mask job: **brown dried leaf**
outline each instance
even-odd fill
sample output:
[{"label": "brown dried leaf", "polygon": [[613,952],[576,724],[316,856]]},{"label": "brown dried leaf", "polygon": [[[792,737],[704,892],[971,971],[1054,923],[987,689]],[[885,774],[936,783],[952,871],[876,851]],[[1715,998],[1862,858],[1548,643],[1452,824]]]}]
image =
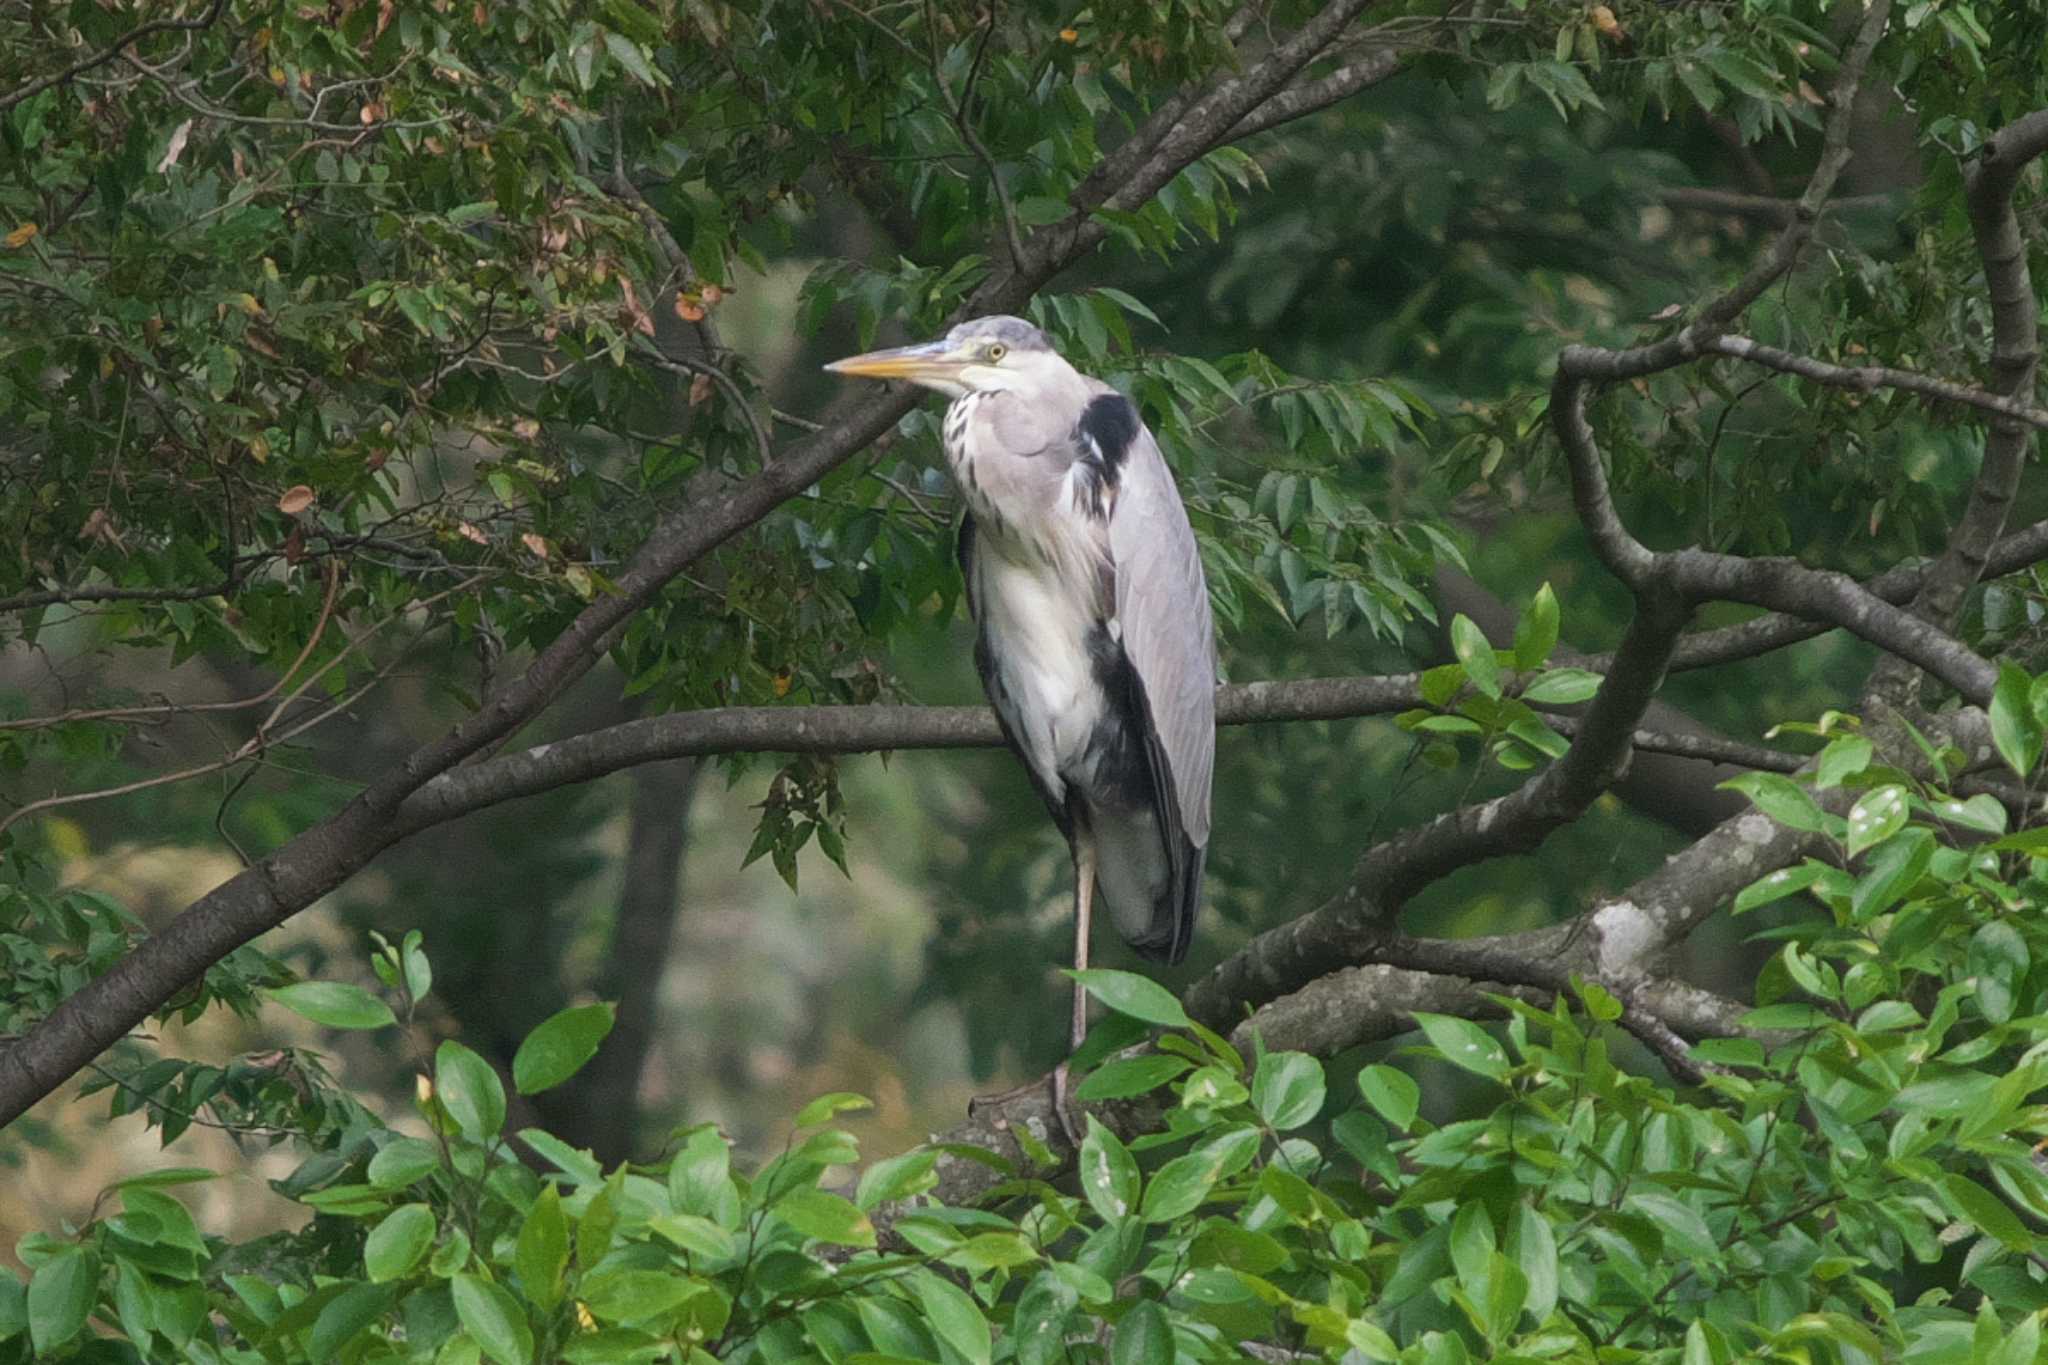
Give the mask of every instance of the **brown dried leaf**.
[{"label": "brown dried leaf", "polygon": [[381,101],[373,100],[363,106],[359,112],[359,119],[362,124],[367,127],[385,119],[387,115]]},{"label": "brown dried leaf", "polygon": [[639,302],[630,278],[622,273],[619,277],[619,285],[623,299],[623,311],[633,329],[646,336],[654,336],[655,329],[651,316],[646,308]]},{"label": "brown dried leaf", "polygon": [[532,441],[537,439],[541,431],[541,427],[538,421],[529,417],[519,419],[513,423],[513,431],[516,436],[525,441]]},{"label": "brown dried leaf", "polygon": [[194,120],[187,118],[173,131],[163,155],[157,164],[156,169],[158,174],[166,173],[176,164],[186,146]]},{"label": "brown dried leaf", "polygon": [[279,511],[289,516],[296,516],[310,507],[315,500],[315,493],[307,484],[297,484],[286,490],[278,499],[277,506]]},{"label": "brown dried leaf", "polygon": [[80,529],[79,540],[98,541],[116,545],[120,545],[120,538],[110,513],[103,507],[96,507],[91,511]]},{"label": "brown dried leaf", "polygon": [[526,532],[521,535],[521,542],[531,553],[540,558],[547,559],[550,554],[550,547],[545,538],[533,532]]},{"label": "brown dried leaf", "polygon": [[4,240],[7,249],[18,249],[34,238],[39,232],[39,225],[33,222],[24,222],[7,234]]},{"label": "brown dried leaf", "polygon": [[692,407],[699,406],[710,398],[713,390],[713,382],[709,375],[700,373],[693,376],[688,391],[688,404]]},{"label": "brown dried leaf", "polygon": [[1591,6],[1588,13],[1593,26],[1601,35],[1615,42],[1626,42],[1628,35],[1618,21],[1612,9],[1603,3]]},{"label": "brown dried leaf", "polygon": [[293,565],[301,563],[305,557],[305,548],[302,527],[294,524],[284,543],[283,552],[287,563]]},{"label": "brown dried leaf", "polygon": [[457,530],[460,535],[476,544],[487,547],[489,543],[487,536],[478,528],[470,522],[464,521],[458,524]]}]

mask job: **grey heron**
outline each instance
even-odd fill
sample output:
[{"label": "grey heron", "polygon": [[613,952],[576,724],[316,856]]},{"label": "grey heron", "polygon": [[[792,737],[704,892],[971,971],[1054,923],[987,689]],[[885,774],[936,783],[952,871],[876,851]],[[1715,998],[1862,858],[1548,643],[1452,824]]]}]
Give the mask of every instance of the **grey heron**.
[{"label": "grey heron", "polygon": [[[1006,737],[1069,846],[1076,876],[1074,965],[1088,965],[1091,907],[1097,886],[1123,939],[1146,958],[1172,965],[1186,954],[1197,912],[1209,835],[1214,738],[1215,646],[1209,598],[1194,536],[1168,466],[1132,402],[1110,386],[1075,370],[1035,325],[1000,314],[963,322],[938,341],[857,355],[825,366],[839,375],[908,380],[952,398],[943,423],[943,452],[966,509],[958,547],[976,633],[976,668]],[[1070,1042],[1078,1049],[1086,1033],[1086,994],[1076,985]],[[1054,1073],[1056,1102],[1063,1105],[1064,1067]]]}]

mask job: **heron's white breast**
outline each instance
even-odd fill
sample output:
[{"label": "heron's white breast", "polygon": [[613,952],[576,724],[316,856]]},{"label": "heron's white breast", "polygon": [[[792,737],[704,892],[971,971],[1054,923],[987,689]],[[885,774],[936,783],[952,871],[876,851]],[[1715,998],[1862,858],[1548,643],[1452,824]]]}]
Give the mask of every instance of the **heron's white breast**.
[{"label": "heron's white breast", "polygon": [[1016,718],[1028,761],[1043,782],[1055,792],[1079,776],[1091,732],[1108,707],[1088,651],[1087,637],[1097,618],[1097,607],[1086,587],[1072,582],[1051,564],[987,536],[978,542],[975,562],[983,624],[991,640],[994,665],[1020,714]]}]

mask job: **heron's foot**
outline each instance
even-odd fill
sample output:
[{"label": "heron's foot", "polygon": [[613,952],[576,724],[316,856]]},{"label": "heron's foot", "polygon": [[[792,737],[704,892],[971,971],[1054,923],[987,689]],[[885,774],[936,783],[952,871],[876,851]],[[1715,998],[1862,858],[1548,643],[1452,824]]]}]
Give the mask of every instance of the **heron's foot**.
[{"label": "heron's foot", "polygon": [[1077,1150],[1086,1130],[1085,1119],[1079,1107],[1072,1101],[1069,1083],[1069,1064],[1063,1060],[1048,1076],[1030,1081],[1001,1092],[971,1098],[968,1107],[969,1117],[980,1118],[993,1113],[999,1122],[1011,1118],[1007,1112],[1012,1105],[1049,1096],[1052,1118],[1069,1145]]}]

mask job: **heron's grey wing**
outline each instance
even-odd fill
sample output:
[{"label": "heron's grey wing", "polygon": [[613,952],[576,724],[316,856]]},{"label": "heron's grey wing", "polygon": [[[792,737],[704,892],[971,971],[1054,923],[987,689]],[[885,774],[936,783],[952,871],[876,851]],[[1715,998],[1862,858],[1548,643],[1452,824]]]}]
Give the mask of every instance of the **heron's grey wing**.
[{"label": "heron's grey wing", "polygon": [[[1115,395],[1131,430],[1117,477],[1109,530],[1121,644],[1144,688],[1158,745],[1172,778],[1181,827],[1195,850],[1205,850],[1209,840],[1214,743],[1215,640],[1209,597],[1195,539],[1171,473],[1155,441],[1127,399]],[[1113,401],[1105,394],[1091,408]]]}]

